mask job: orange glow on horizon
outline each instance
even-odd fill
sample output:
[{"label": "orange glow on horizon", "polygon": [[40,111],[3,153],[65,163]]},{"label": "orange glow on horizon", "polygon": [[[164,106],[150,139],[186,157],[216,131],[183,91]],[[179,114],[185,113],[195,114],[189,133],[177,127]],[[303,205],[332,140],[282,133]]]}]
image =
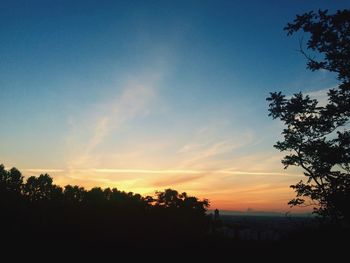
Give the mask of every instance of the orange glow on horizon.
[{"label": "orange glow on horizon", "polygon": [[138,193],[142,195],[154,195],[156,191],[160,191],[169,188],[175,189],[179,192],[186,192],[201,199],[209,199],[210,203],[210,209],[241,211],[251,210],[256,211],[285,212],[289,211],[306,212],[310,212],[313,208],[291,208],[287,205],[288,201],[294,197],[294,191],[288,187],[294,182],[299,175],[293,174],[284,174],[276,171],[266,172],[259,170],[249,170],[245,171],[230,169],[213,170],[187,169],[121,169],[101,168],[79,169],[44,169],[24,168],[23,172],[25,176],[36,175],[47,172],[54,178],[54,183],[64,187],[66,184],[84,186],[87,190],[93,187],[112,188],[116,188],[122,191]]}]

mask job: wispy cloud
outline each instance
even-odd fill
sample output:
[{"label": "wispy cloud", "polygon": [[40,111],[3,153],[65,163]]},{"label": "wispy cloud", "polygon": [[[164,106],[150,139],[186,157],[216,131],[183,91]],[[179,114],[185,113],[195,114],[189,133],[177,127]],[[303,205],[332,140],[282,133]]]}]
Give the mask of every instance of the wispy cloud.
[{"label": "wispy cloud", "polygon": [[[91,173],[122,174],[210,174],[220,174],[243,175],[270,175],[272,174],[277,175],[282,174],[275,172],[261,172],[243,171],[221,170],[195,170],[187,169],[189,170],[181,169],[129,169],[107,168],[91,168],[81,169],[77,168],[73,171],[83,173]],[[32,173],[57,173],[68,172],[64,169],[38,168],[26,168],[21,171]]]},{"label": "wispy cloud", "polygon": [[60,169],[44,168],[28,168],[26,169],[26,168],[21,170],[24,172],[33,173],[61,173],[66,171],[64,169]]},{"label": "wispy cloud", "polygon": [[110,168],[92,168],[88,169],[75,169],[75,171],[83,172],[87,173],[91,172],[96,173],[100,173],[115,174],[113,173],[122,174],[210,174],[221,174],[242,175],[278,175],[283,174],[277,172],[257,171],[248,171],[216,170],[200,170],[186,169],[188,170],[182,169],[122,169],[114,168],[116,169]]},{"label": "wispy cloud", "polygon": [[94,172],[101,173],[124,173],[143,174],[196,174],[201,173],[201,171],[193,170],[183,170],[169,169],[171,170],[163,169],[117,169],[93,169]]},{"label": "wispy cloud", "polygon": [[168,178],[159,179],[153,182],[152,185],[156,187],[169,187],[178,186],[176,185],[187,183],[191,181],[197,180],[205,176],[204,174],[199,174],[197,175],[193,175],[187,176],[189,175],[183,176],[179,176]]},{"label": "wispy cloud", "polygon": [[[330,89],[332,89],[336,88],[336,86],[332,86],[328,88],[325,88],[317,90],[303,92],[304,94],[309,96],[312,99],[316,99],[319,103],[320,106],[325,106],[328,102],[328,96],[327,94]],[[287,96],[287,98],[291,98],[293,96],[291,95],[289,96]]]},{"label": "wispy cloud", "polygon": [[[70,138],[67,142],[75,144],[79,139],[79,135],[84,136],[89,135],[83,142],[74,146],[79,149],[78,151],[74,150],[72,155],[68,161],[68,168],[71,172],[75,169],[85,168],[92,165],[97,167],[99,163],[99,155],[96,150],[105,140],[111,133],[117,130],[124,124],[139,116],[143,116],[150,112],[148,108],[150,104],[156,97],[156,89],[157,83],[160,77],[159,74],[152,74],[145,77],[134,78],[128,81],[126,85],[121,90],[123,91],[110,100],[110,94],[104,103],[103,101],[103,111],[97,107],[92,113],[87,113],[84,120],[89,122],[88,130],[84,127],[75,127],[75,130],[78,130],[75,135],[76,142]],[[77,126],[79,125],[73,122],[73,125]]]},{"label": "wispy cloud", "polygon": [[196,158],[192,161],[202,159],[221,154],[228,152],[239,146],[239,143],[238,143],[231,139],[230,139],[222,141],[216,142],[215,142],[211,144],[208,143],[204,144],[194,144],[192,143],[184,145],[178,152],[178,153],[182,153],[194,151],[198,151]]},{"label": "wispy cloud", "polygon": [[198,143],[189,143],[187,144],[186,144],[179,149],[176,153],[180,154],[185,153],[196,150],[200,149],[203,145],[202,145]]},{"label": "wispy cloud", "polygon": [[123,90],[121,95],[107,104],[107,109],[108,111],[105,115],[101,116],[97,119],[93,135],[89,140],[86,146],[88,152],[92,150],[102,142],[111,130],[116,129],[123,123],[134,118],[139,114],[145,114],[147,111],[147,107],[150,102],[155,96],[155,80],[149,80],[145,81],[135,79],[130,81]]},{"label": "wispy cloud", "polygon": [[317,102],[318,100],[320,106],[325,106],[328,102],[328,97],[327,92],[328,94],[329,89],[334,88],[336,87],[330,87],[332,88],[323,89],[309,92],[305,93],[310,96],[311,99],[317,99]]},{"label": "wispy cloud", "polygon": [[259,172],[249,171],[238,171],[222,170],[218,170],[220,171],[216,171],[216,173],[224,174],[239,175],[280,175],[284,173],[274,172],[262,172],[264,171]]},{"label": "wispy cloud", "polygon": [[[221,155],[231,154],[235,151],[252,143],[254,139],[253,133],[249,131],[246,131],[238,136],[229,136],[225,134],[220,134],[220,129],[213,132],[210,128],[200,129],[194,134],[192,139],[188,143],[183,145],[176,153],[182,157],[180,164],[180,167],[203,166],[203,164],[208,167],[210,163],[213,163],[213,159]],[[208,159],[210,161],[208,164]]]}]

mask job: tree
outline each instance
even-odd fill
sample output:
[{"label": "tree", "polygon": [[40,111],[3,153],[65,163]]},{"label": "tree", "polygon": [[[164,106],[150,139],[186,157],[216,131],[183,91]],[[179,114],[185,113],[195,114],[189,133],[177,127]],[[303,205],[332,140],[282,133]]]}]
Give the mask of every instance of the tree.
[{"label": "tree", "polygon": [[61,198],[62,196],[62,188],[58,186],[53,184],[53,181],[51,177],[47,174],[41,174],[41,175],[37,177],[33,176],[29,177],[27,180],[23,190],[25,195],[31,202],[42,201],[57,200]]},{"label": "tree", "polygon": [[164,192],[158,191],[156,193],[157,198],[156,199],[156,205],[160,207],[167,208],[173,208],[180,209],[184,211],[189,211],[196,212],[200,214],[204,215],[207,210],[209,206],[209,200],[205,199],[201,201],[197,198],[192,196],[188,196],[186,192],[179,194],[178,191],[171,189],[165,189]]},{"label": "tree", "polygon": [[14,193],[20,193],[21,189],[22,189],[23,177],[20,171],[14,167],[12,168],[8,171],[5,169],[4,165],[0,164],[0,190],[1,192]]},{"label": "tree", "polygon": [[293,23],[288,23],[285,29],[290,36],[300,30],[310,35],[306,45],[307,50],[321,55],[319,59],[306,53],[301,40],[300,45],[300,52],[307,58],[307,68],[313,71],[322,69],[335,73],[339,82],[337,87],[328,91],[328,104],[320,105],[318,101],[300,93],[295,94],[289,99],[280,92],[270,93],[269,102],[269,115],[274,119],[280,119],[287,127],[281,132],[285,140],[279,141],[273,146],[281,151],[290,152],[283,158],[282,162],[286,168],[291,165],[302,167],[307,178],[291,186],[296,192],[296,197],[288,203],[292,206],[299,205],[314,205],[316,213],[325,217],[337,220],[341,219],[350,220],[350,157],[350,133],[349,129],[350,107],[350,10],[338,11],[334,14],[328,14],[328,10],[315,12],[312,11],[296,17]]},{"label": "tree", "polygon": [[89,190],[86,194],[87,201],[91,204],[95,205],[99,205],[103,203],[107,200],[106,197],[106,196],[102,188],[98,187],[93,187],[93,188]]},{"label": "tree", "polygon": [[180,206],[181,199],[178,192],[176,190],[170,189],[165,189],[164,192],[158,191],[156,193],[157,197],[156,204],[159,206],[167,208],[179,208]]},{"label": "tree", "polygon": [[79,203],[83,201],[85,197],[86,193],[85,189],[82,187],[76,186],[66,185],[63,192],[65,200],[70,202],[73,203]]}]

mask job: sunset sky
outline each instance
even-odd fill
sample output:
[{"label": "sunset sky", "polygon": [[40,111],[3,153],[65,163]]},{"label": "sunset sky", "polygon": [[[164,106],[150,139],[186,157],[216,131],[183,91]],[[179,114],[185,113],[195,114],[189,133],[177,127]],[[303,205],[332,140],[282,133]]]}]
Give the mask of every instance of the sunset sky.
[{"label": "sunset sky", "polygon": [[150,194],[169,187],[211,200],[211,208],[231,210],[290,211],[287,202],[295,193],[288,187],[302,178],[302,171],[294,168],[284,170],[280,160],[283,155],[272,147],[279,138],[283,125],[268,118],[266,98],[271,91],[282,91],[288,95],[302,91],[324,101],[326,91],[337,84],[335,76],[325,72],[310,72],[306,70],[304,57],[298,52],[300,34],[289,38],[282,28],[298,14],[308,11],[327,8],[331,11],[350,7],[347,1],[141,1],[7,1],[1,0],[0,5],[0,160],[7,168],[14,166],[21,170],[25,176],[49,173],[58,185],[77,184],[89,188],[93,186],[116,187],[121,190]]}]

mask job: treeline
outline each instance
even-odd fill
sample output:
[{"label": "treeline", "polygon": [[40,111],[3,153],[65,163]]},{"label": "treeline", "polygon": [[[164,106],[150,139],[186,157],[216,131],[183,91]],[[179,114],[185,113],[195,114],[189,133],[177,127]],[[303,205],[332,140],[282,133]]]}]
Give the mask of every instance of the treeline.
[{"label": "treeline", "polygon": [[25,180],[20,171],[15,168],[7,170],[0,164],[0,207],[2,231],[2,238],[7,240],[18,239],[25,242],[35,241],[40,243],[60,241],[64,240],[65,244],[81,244],[81,242],[95,244],[108,243],[119,244],[139,243],[151,241],[160,243],[165,240],[185,240],[197,239],[205,235],[209,231],[211,224],[210,218],[205,214],[209,204],[209,200],[200,200],[195,197],[169,189],[156,193],[154,197],[141,195],[109,188],[104,189],[97,187],[87,190],[79,186],[68,185],[63,188],[53,183],[53,179],[47,174],[42,174],[37,177],[32,176]]}]

